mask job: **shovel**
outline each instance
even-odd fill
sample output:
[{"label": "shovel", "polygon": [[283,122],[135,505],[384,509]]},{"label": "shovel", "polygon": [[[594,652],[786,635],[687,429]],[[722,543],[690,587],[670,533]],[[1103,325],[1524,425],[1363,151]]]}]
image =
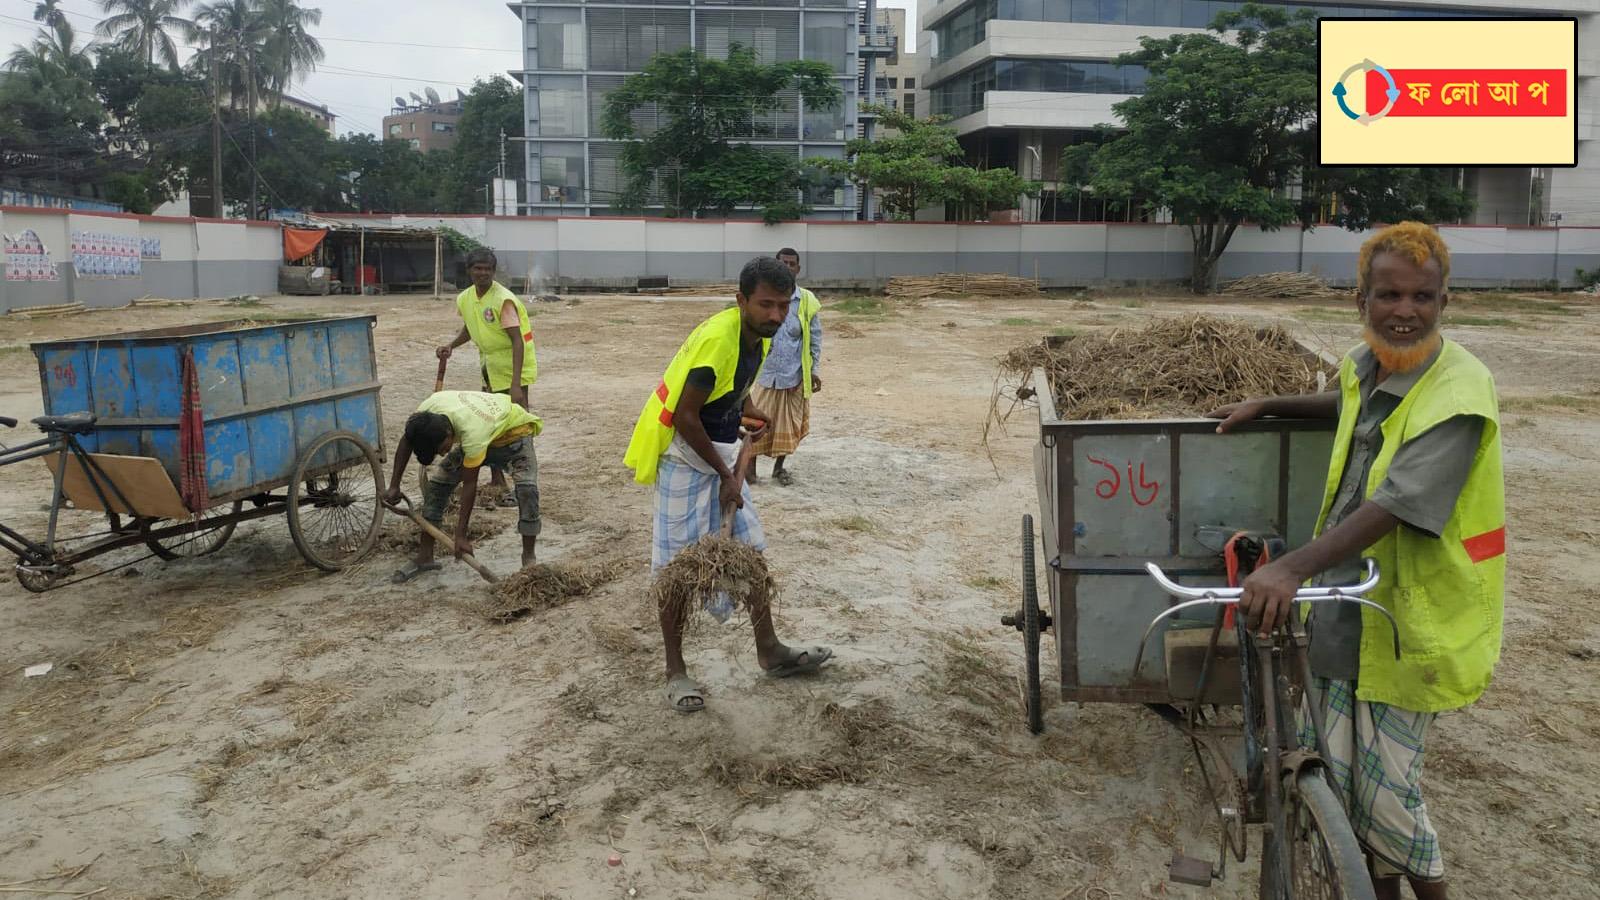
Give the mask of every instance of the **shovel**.
[{"label": "shovel", "polygon": [[[401,494],[401,504],[385,504],[391,511],[409,518],[420,528],[445,547],[454,548],[454,539],[425,519],[414,509],[410,500],[406,495]],[[488,582],[494,584],[498,582],[498,578],[471,554],[465,554],[460,558]],[[444,364],[441,360],[441,370]]]},{"label": "shovel", "polygon": [[[753,457],[753,439],[766,424],[759,420],[744,418],[741,424],[747,430],[742,438],[739,452],[734,469],[736,485],[742,490],[748,467],[754,464]],[[730,504],[723,507],[722,514],[721,536],[725,538],[731,537],[734,525],[734,519],[737,509],[736,505]]]},{"label": "shovel", "polygon": [[448,362],[448,358],[440,358],[438,362],[436,378],[434,385],[434,392],[437,393],[443,390],[446,371]]}]

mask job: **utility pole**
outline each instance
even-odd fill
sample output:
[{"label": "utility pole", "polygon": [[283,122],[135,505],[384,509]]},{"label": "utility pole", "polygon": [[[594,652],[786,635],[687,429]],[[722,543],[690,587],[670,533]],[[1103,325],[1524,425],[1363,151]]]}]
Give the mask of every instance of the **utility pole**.
[{"label": "utility pole", "polygon": [[222,195],[222,172],[221,155],[222,151],[220,109],[220,80],[216,30],[214,26],[211,30],[211,77],[213,89],[212,156],[211,176],[212,180],[212,217],[224,218]]},{"label": "utility pole", "polygon": [[506,176],[507,158],[506,142],[507,138],[504,128],[500,128],[499,137],[499,150],[498,179],[495,186],[495,197],[494,214],[505,214],[502,198],[499,192],[503,189],[504,181]]},{"label": "utility pole", "polygon": [[[877,49],[875,45],[876,36],[876,0],[864,0],[864,11],[866,30],[867,54],[864,62],[865,88],[868,103],[875,103],[877,99],[876,84],[876,69]],[[862,190],[862,219],[869,222],[873,220],[872,205],[873,196],[870,185],[863,185]],[[862,138],[869,143],[873,140],[876,116],[870,116],[862,124]]]},{"label": "utility pole", "polygon": [[247,90],[250,128],[249,139],[251,178],[251,187],[248,218],[252,220],[259,218],[258,196],[259,192],[259,174],[257,168],[256,121],[255,123],[256,107],[258,99],[256,91],[254,60],[254,47],[246,49],[247,77]]}]

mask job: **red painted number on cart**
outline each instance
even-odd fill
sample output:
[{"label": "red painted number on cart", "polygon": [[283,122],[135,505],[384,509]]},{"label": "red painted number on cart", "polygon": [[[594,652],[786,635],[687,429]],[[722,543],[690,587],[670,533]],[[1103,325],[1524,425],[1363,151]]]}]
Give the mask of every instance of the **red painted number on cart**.
[{"label": "red painted number on cart", "polygon": [[[1138,463],[1136,472],[1134,461],[1125,461],[1127,481],[1130,497],[1137,506],[1144,507],[1153,504],[1159,496],[1161,487],[1160,482],[1147,479],[1145,465],[1142,461]],[[1098,481],[1095,486],[1096,496],[1104,500],[1111,500],[1121,492],[1123,481],[1123,470],[1113,463],[1091,456],[1086,456],[1088,462],[1105,468],[1109,474]]]},{"label": "red painted number on cart", "polygon": [[53,374],[56,380],[70,387],[76,387],[76,375],[74,367],[70,364],[63,366],[53,366]]}]

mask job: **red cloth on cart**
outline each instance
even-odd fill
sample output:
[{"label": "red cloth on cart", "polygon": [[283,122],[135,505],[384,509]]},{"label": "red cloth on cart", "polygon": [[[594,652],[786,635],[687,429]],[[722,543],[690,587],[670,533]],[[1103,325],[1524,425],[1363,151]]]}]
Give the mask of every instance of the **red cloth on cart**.
[{"label": "red cloth on cart", "polygon": [[182,388],[179,426],[180,496],[187,508],[194,513],[202,512],[208,505],[204,425],[198,379],[192,348],[186,348],[182,354],[181,372]]}]

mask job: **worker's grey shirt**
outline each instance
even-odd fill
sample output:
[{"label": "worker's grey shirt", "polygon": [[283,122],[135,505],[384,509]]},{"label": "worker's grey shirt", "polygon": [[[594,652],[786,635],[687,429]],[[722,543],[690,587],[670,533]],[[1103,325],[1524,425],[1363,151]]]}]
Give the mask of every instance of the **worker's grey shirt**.
[{"label": "worker's grey shirt", "polygon": [[[1383,481],[1369,499],[1366,495],[1369,470],[1384,446],[1381,425],[1439,357],[1438,351],[1423,365],[1409,373],[1393,374],[1378,384],[1378,362],[1370,348],[1363,346],[1351,353],[1359,383],[1361,403],[1346,464],[1323,531],[1337,525],[1370,499],[1400,520],[1403,525],[1437,538],[1448,522],[1468,476],[1481,439],[1483,419],[1461,414],[1404,443],[1395,453]],[[1360,608],[1353,603],[1314,604],[1308,628],[1312,637],[1308,660],[1315,676],[1354,681],[1358,676],[1361,627]],[[1360,579],[1360,560],[1354,556],[1320,575],[1318,584],[1350,584]]]}]

